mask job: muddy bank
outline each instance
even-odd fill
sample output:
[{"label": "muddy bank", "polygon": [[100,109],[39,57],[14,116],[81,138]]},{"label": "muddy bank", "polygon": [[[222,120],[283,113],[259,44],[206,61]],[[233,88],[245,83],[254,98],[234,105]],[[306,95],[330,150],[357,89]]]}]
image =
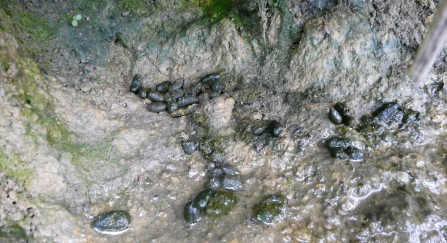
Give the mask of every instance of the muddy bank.
[{"label": "muddy bank", "polygon": [[[0,4],[0,100],[0,238],[7,242],[128,242],[143,241],[176,242],[258,241],[262,242],[373,241],[445,242],[446,160],[446,131],[445,50],[441,53],[424,87],[413,87],[407,70],[436,10],[437,1],[398,1],[392,4],[385,1],[220,1],[97,1],[56,2],[47,3],[14,1]],[[216,98],[210,98],[210,86],[198,95],[193,115],[173,118],[166,112],[154,113],[147,110],[148,101],[129,91],[133,76],[140,75],[142,87],[153,88],[162,81],[184,80],[185,89],[213,73],[219,73],[225,88]],[[214,218],[210,212],[193,226],[184,220],[184,206],[206,188],[210,170],[227,163],[235,170],[243,188],[234,192],[237,202],[227,215]],[[90,225],[95,215],[111,210],[124,210],[131,216],[128,231],[115,236],[98,233]],[[282,195],[285,202],[280,214],[269,223],[258,219],[260,202],[270,195]],[[329,111],[337,102],[345,102],[352,118],[351,123],[335,125],[329,118]],[[349,139],[349,146],[328,149],[328,140],[334,136]],[[197,143],[199,147],[195,153],[187,155],[181,145],[186,140]],[[277,121],[283,129],[277,137],[268,127],[271,121]],[[364,155],[353,159],[350,154],[354,147]]]}]

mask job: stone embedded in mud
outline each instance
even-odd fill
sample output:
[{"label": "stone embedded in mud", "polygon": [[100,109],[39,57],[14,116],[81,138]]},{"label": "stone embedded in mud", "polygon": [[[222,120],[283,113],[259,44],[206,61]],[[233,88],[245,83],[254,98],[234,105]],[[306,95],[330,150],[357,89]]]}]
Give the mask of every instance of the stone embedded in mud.
[{"label": "stone embedded in mud", "polygon": [[262,222],[267,224],[271,224],[276,217],[281,214],[281,213],[284,208],[285,201],[286,201],[284,196],[280,195],[272,195],[265,197],[262,201],[257,204],[253,206],[253,211],[255,218]]},{"label": "stone embedded in mud", "polygon": [[268,128],[267,128],[271,136],[272,135],[274,137],[279,137],[282,132],[283,128],[281,124],[278,121],[274,120],[269,123]]},{"label": "stone embedded in mud", "polygon": [[153,90],[149,90],[147,93],[147,98],[152,101],[157,102],[164,102],[165,100],[165,99],[163,94]]},{"label": "stone embedded in mud", "polygon": [[200,221],[201,219],[201,211],[199,207],[192,201],[190,202],[188,202],[184,207],[184,218],[186,222],[190,224],[194,224]]},{"label": "stone embedded in mud", "polygon": [[142,87],[142,84],[140,80],[139,75],[135,75],[133,78],[132,83],[130,87],[130,92],[137,94],[138,94],[138,90]]},{"label": "stone embedded in mud", "polygon": [[201,192],[194,198],[193,202],[200,210],[204,210],[206,206],[210,200],[213,194],[214,190],[208,189]]},{"label": "stone embedded in mud", "polygon": [[400,107],[397,103],[393,102],[391,102],[383,105],[371,114],[379,119],[384,121],[387,122],[391,120],[396,112],[400,109]]},{"label": "stone embedded in mud", "polygon": [[212,99],[217,98],[219,96],[219,92],[212,91],[211,93],[210,91],[209,98]]},{"label": "stone embedded in mud", "polygon": [[215,217],[219,217],[225,215],[226,215],[235,207],[237,203],[237,199],[234,193],[226,191],[218,191],[214,192],[205,209],[205,213],[210,216]]},{"label": "stone embedded in mud", "polygon": [[203,78],[202,78],[200,82],[202,83],[206,83],[212,80],[220,79],[221,77],[222,76],[218,73],[215,73],[207,75]]},{"label": "stone embedded in mud", "polygon": [[94,217],[93,221],[91,222],[91,226],[98,232],[103,234],[116,235],[120,234],[128,230],[130,225],[130,216],[128,212],[123,210],[114,210],[112,211],[104,212]]},{"label": "stone embedded in mud", "polygon": [[336,103],[334,106],[334,108],[342,117],[347,116],[351,116],[351,113],[349,109],[345,103]]},{"label": "stone embedded in mud", "polygon": [[148,111],[156,113],[161,112],[166,110],[166,104],[162,102],[154,102],[150,103],[147,107]]},{"label": "stone embedded in mud", "polygon": [[156,85],[156,91],[161,93],[164,94],[168,91],[171,84],[171,81],[165,81],[163,82],[162,82]]}]

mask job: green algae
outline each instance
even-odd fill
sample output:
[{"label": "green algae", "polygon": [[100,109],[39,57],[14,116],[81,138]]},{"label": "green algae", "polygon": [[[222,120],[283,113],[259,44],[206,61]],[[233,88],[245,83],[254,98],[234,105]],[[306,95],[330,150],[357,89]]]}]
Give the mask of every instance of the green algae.
[{"label": "green algae", "polygon": [[271,195],[266,197],[261,201],[261,202],[253,206],[253,212],[256,219],[262,222],[267,224],[271,224],[276,217],[280,215],[284,207],[285,201],[285,197],[281,195]]},{"label": "green algae", "polygon": [[237,203],[237,199],[234,193],[226,191],[216,191],[208,202],[206,206],[205,211],[206,215],[214,217],[220,217],[224,215],[228,215],[229,212],[235,207]]}]

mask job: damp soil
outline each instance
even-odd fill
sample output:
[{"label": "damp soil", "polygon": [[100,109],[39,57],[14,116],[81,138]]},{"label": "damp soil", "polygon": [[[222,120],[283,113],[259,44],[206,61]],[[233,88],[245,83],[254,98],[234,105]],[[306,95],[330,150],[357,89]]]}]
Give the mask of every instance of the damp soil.
[{"label": "damp soil", "polygon": [[[355,242],[447,242],[447,132],[446,50],[441,53],[423,87],[414,86],[407,71],[440,1],[398,0],[391,3],[384,0],[310,1],[302,0],[130,1],[53,1],[49,2],[12,0],[0,4],[0,242]],[[208,171],[215,165],[201,149],[188,156],[182,148],[182,140],[195,139],[223,154],[223,161],[236,170],[243,188],[233,193],[238,202],[227,214],[217,217],[205,216],[192,226],[184,218],[184,206],[204,189]],[[183,79],[185,87],[199,83],[207,74],[221,74],[224,91],[213,99],[207,91],[198,96],[193,115],[174,117],[165,112],[154,113],[147,110],[150,101],[130,92],[133,76],[139,75],[143,88],[154,88],[161,82]],[[130,215],[130,224],[123,234],[108,235],[95,231],[91,224],[95,216],[111,210],[123,210]],[[361,160],[332,158],[326,142],[333,137],[345,137],[365,155]],[[262,200],[273,195],[284,200],[280,213],[266,223],[256,219]],[[335,125],[329,118],[329,110],[338,102],[345,103],[353,119],[351,123]],[[379,109],[390,102],[398,104],[402,117],[395,114],[385,121],[372,122]],[[255,133],[250,130],[273,121],[283,129],[278,137],[267,132]],[[402,116],[414,111],[414,119],[404,124]]]}]

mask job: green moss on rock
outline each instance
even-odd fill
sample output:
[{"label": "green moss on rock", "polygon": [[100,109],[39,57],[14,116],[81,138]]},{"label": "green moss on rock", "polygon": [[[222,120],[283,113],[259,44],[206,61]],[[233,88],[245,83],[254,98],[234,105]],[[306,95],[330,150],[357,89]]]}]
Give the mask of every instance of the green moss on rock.
[{"label": "green moss on rock", "polygon": [[285,197],[281,195],[270,195],[265,198],[259,203],[253,206],[253,212],[256,219],[263,222],[264,223],[268,224],[272,223],[275,218],[282,212],[284,205],[285,201]]}]

